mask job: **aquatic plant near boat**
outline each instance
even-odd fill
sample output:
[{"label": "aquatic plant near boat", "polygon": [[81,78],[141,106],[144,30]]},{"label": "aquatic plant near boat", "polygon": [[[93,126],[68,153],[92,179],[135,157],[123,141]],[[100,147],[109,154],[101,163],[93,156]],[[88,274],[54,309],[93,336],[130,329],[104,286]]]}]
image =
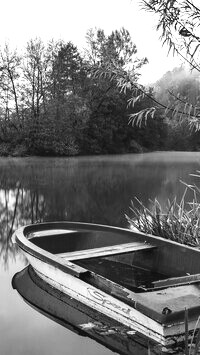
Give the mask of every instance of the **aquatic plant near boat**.
[{"label": "aquatic plant near boat", "polygon": [[[168,200],[166,207],[164,209],[156,198],[154,201],[150,200],[150,207],[148,208],[136,197],[131,203],[130,209],[132,213],[132,217],[125,215],[130,225],[131,229],[136,229],[148,234],[158,235],[158,236],[178,242],[182,244],[186,244],[192,246],[200,246],[200,204],[198,201],[198,195],[200,195],[200,189],[198,192],[196,185],[188,185],[184,183],[186,188],[179,204],[176,197],[172,201]],[[192,190],[193,194],[192,202],[186,202],[186,195],[188,190]]]},{"label": "aquatic plant near boat", "polygon": [[200,328],[197,333],[197,329],[199,328],[200,319],[200,316],[198,317],[193,333],[191,340],[190,347],[188,344],[189,333],[188,332],[188,311],[189,310],[185,309],[185,345],[184,343],[185,351],[185,355],[196,355],[199,353],[200,343]]}]

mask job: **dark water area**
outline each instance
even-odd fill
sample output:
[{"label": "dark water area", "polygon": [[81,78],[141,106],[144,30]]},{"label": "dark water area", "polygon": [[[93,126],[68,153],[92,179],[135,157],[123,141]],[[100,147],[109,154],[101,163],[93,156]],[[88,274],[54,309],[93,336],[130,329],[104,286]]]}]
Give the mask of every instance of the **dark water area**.
[{"label": "dark water area", "polygon": [[[24,355],[49,354],[68,355],[113,354],[113,351],[87,336],[83,337],[49,319],[28,306],[12,288],[11,281],[14,274],[26,266],[26,261],[13,245],[11,239],[12,232],[20,226],[40,221],[54,221],[63,220],[89,222],[128,227],[125,214],[130,214],[130,204],[135,195],[146,205],[150,206],[149,199],[157,198],[164,207],[167,203],[167,199],[180,198],[185,188],[180,180],[190,183],[200,184],[200,179],[188,175],[200,169],[200,153],[187,153],[160,152],[136,155],[107,156],[68,158],[0,158],[0,217],[1,221],[0,238],[0,276],[1,284],[0,303],[0,355]],[[133,354],[148,354],[147,350],[136,347]]]}]

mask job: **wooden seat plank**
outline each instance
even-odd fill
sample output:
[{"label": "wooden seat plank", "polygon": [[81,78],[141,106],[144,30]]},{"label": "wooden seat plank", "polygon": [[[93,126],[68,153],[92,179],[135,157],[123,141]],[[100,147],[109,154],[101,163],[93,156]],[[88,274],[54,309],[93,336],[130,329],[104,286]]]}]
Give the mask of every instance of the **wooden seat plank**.
[{"label": "wooden seat plank", "polygon": [[195,274],[193,275],[188,275],[179,277],[175,277],[162,280],[160,280],[152,282],[152,283],[155,289],[156,288],[169,287],[181,285],[187,284],[200,282],[200,274]]},{"label": "wooden seat plank", "polygon": [[60,258],[61,257],[68,260],[74,260],[91,258],[96,257],[100,257],[119,254],[127,253],[142,250],[149,249],[153,249],[157,247],[148,243],[134,242],[131,243],[127,243],[116,245],[104,247],[89,249],[85,250],[81,250],[73,252],[69,252],[58,254]]}]

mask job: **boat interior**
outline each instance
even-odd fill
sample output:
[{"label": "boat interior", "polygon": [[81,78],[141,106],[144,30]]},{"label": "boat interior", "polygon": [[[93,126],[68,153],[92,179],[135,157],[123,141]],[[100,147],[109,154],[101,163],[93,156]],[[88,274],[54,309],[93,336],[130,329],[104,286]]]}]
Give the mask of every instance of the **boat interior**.
[{"label": "boat interior", "polygon": [[120,231],[120,229],[115,231],[97,230],[61,230],[54,230],[31,233],[28,238],[31,242],[42,249],[69,261],[109,280],[120,285],[125,288],[136,293],[159,290],[164,288],[191,284],[200,282],[200,274],[197,273],[200,268],[200,263],[199,252],[190,248],[166,241],[162,239],[140,233]]}]

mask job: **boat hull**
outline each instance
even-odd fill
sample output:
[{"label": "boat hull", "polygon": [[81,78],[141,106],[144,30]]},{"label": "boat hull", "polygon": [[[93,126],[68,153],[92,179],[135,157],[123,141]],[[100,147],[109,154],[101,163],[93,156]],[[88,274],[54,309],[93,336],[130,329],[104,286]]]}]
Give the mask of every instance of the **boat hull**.
[{"label": "boat hull", "polygon": [[[185,326],[183,321],[178,324],[171,324],[167,326],[160,324],[149,317],[146,316],[132,307],[128,306],[123,302],[93,286],[89,285],[85,282],[74,276],[66,273],[58,269],[52,265],[50,265],[27,253],[25,255],[39,277],[53,287],[57,289],[61,292],[98,311],[114,319],[123,325],[127,326],[145,336],[150,338],[164,346],[167,346],[178,343],[183,341],[185,336]],[[195,327],[196,322],[194,321],[189,323],[189,332],[191,332]]]}]

